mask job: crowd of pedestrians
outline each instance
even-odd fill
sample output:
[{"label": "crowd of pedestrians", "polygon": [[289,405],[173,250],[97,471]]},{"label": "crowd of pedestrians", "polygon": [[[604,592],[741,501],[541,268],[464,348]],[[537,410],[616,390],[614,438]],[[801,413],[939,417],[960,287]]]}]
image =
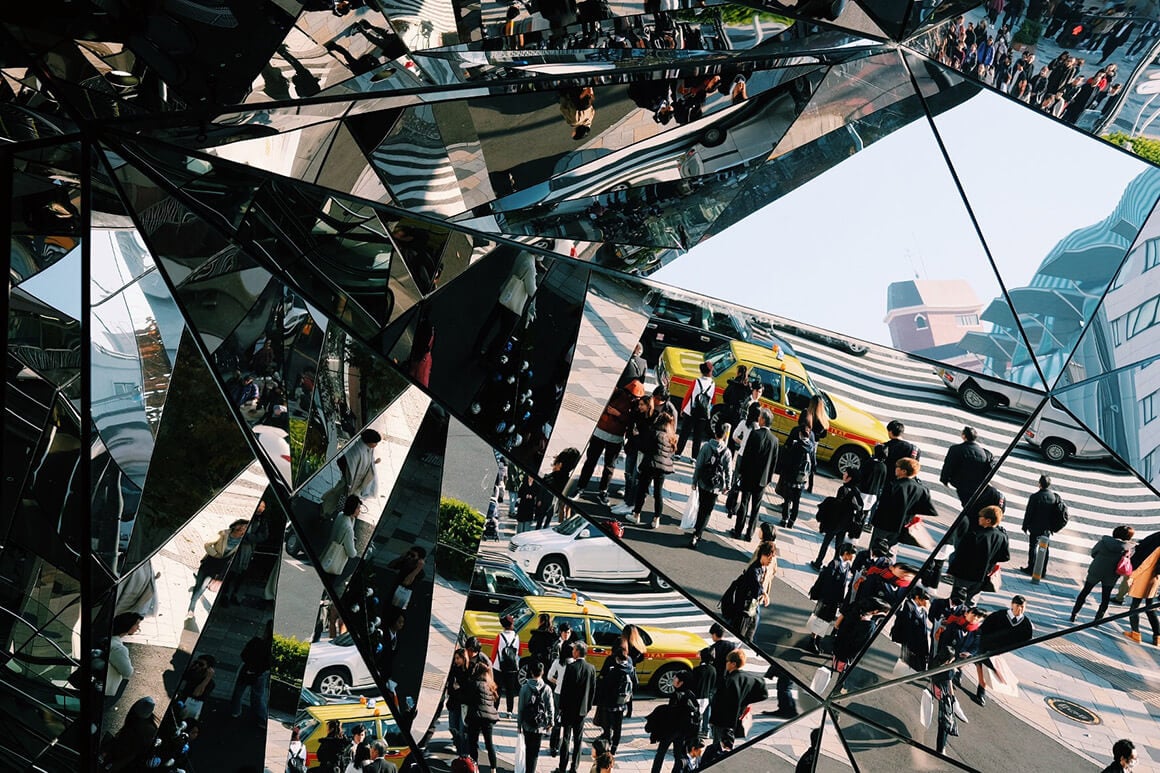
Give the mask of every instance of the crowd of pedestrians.
[{"label": "crowd of pedestrians", "polygon": [[[1034,3],[1026,18],[1041,25],[1044,39],[1053,39],[1062,51],[1049,61],[1037,61],[1038,51],[1016,38],[1024,9],[1022,0],[991,0],[986,15],[973,22],[961,15],[928,38],[932,56],[941,62],[1069,124],[1077,124],[1087,111],[1097,111],[1101,121],[1113,110],[1125,85],[1117,63],[1107,61],[1131,39],[1126,56],[1135,56],[1157,40],[1160,23],[1133,16],[1120,5],[1108,13],[1091,15],[1080,4],[1059,0],[1050,11],[1044,3]],[[1004,13],[1002,24],[992,6],[999,5]]]}]

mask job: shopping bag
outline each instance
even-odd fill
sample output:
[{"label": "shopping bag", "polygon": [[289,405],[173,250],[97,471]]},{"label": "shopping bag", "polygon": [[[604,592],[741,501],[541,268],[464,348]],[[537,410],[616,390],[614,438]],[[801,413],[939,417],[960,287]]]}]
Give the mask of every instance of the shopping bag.
[{"label": "shopping bag", "polygon": [[517,736],[515,746],[514,773],[526,773],[526,748],[522,734]]},{"label": "shopping bag", "polygon": [[984,580],[981,589],[984,592],[999,592],[1002,588],[1002,576],[1000,567],[996,565]]},{"label": "shopping bag", "polygon": [[989,661],[993,669],[984,669],[984,675],[987,689],[995,693],[1009,697],[1018,697],[1019,691],[1019,681],[1002,656],[992,656]]},{"label": "shopping bag", "polygon": [[920,697],[920,701],[919,714],[920,722],[924,728],[929,728],[931,724],[934,714],[934,701],[932,693],[929,689],[924,689]]},{"label": "shopping bag", "polygon": [[392,599],[392,606],[404,610],[406,609],[413,591],[409,588],[400,586],[395,589]]},{"label": "shopping bag", "polygon": [[693,487],[682,517],[680,528],[686,532],[690,532],[695,531],[698,506],[699,492],[698,487]]},{"label": "shopping bag", "polygon": [[813,692],[820,695],[827,689],[833,673],[829,667],[825,666],[821,666],[816,671],[811,681],[810,688]]},{"label": "shopping bag", "polygon": [[919,518],[915,517],[912,521],[903,528],[900,535],[900,543],[906,545],[914,546],[927,551],[933,551],[936,545],[936,542],[927,529],[924,523]]},{"label": "shopping bag", "polygon": [[1117,576],[1128,577],[1133,573],[1134,569],[1132,563],[1130,554],[1128,551],[1124,551],[1116,566],[1115,572]]},{"label": "shopping bag", "polygon": [[824,620],[815,614],[811,614],[807,622],[807,627],[811,634],[821,637],[826,637],[833,631],[833,622]]},{"label": "shopping bag", "polygon": [[194,697],[187,697],[184,701],[178,715],[179,719],[191,719],[198,720],[205,704],[201,699]]},{"label": "shopping bag", "polygon": [[738,720],[735,732],[735,737],[747,737],[752,728],[754,719],[751,705],[746,707]]}]

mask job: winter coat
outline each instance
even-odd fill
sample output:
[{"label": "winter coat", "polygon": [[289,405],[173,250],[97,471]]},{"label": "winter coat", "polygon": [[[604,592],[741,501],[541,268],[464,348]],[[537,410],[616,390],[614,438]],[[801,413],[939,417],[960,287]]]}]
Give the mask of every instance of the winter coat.
[{"label": "winter coat", "polygon": [[749,431],[738,465],[738,470],[740,489],[744,491],[759,491],[768,485],[777,462],[779,442],[769,427],[759,428]]},{"label": "winter coat", "polygon": [[670,433],[664,430],[654,429],[651,437],[646,436],[646,446],[642,448],[643,456],[640,467],[646,470],[659,470],[667,474],[672,473],[674,469],[673,464],[673,458],[676,448],[676,438]]},{"label": "winter coat", "polygon": [[879,502],[872,522],[875,527],[889,533],[898,533],[913,515],[928,515],[937,518],[937,513],[931,500],[929,491],[924,483],[915,478],[896,479],[883,493],[882,498]]},{"label": "winter coat", "polygon": [[596,428],[606,435],[600,439],[607,440],[611,438],[622,439],[629,428],[632,418],[636,399],[645,395],[645,390],[639,381],[632,380],[625,387],[616,389],[597,422]]},{"label": "winter coat", "polygon": [[839,558],[834,558],[821,572],[809,592],[810,599],[831,605],[839,605],[847,594],[853,574],[849,563],[843,561]]},{"label": "winter coat", "polygon": [[713,726],[731,729],[735,727],[745,707],[749,705],[767,699],[768,693],[764,681],[758,677],[740,670],[734,670],[725,674],[719,685],[712,704],[710,722]]},{"label": "winter coat", "polygon": [[1018,623],[1013,623],[1007,611],[1000,611],[988,615],[979,626],[978,633],[980,638],[979,651],[987,653],[1005,651],[1030,640],[1034,634],[1033,624],[1027,615],[1023,615]]},{"label": "winter coat", "polygon": [[498,709],[495,704],[495,694],[490,690],[486,680],[478,679],[469,682],[464,691],[464,701],[468,708],[468,721],[477,724],[486,722],[494,723],[499,721]]},{"label": "winter coat", "polygon": [[[638,683],[634,665],[631,659],[626,659],[622,662],[618,662],[616,658],[610,657],[604,662],[597,680],[597,687],[595,695],[595,705],[605,709],[622,709],[627,705],[627,701],[621,703],[618,698],[616,686],[622,674],[634,689]],[[631,701],[631,689],[628,696]]]},{"label": "winter coat", "polygon": [[846,616],[838,627],[833,646],[834,660],[848,662],[859,654],[865,647],[873,636],[875,625],[874,619],[864,619],[859,616]]},{"label": "winter coat", "polygon": [[990,473],[994,462],[993,454],[976,442],[965,442],[953,446],[948,450],[940,476],[940,482],[952,485],[958,492],[972,493],[978,488]]},{"label": "winter coat", "polygon": [[780,458],[781,464],[780,472],[776,492],[790,494],[795,491],[800,491],[808,485],[813,459],[817,444],[812,432],[803,431],[800,426],[794,428],[788,437],[785,449]]},{"label": "winter coat", "polygon": [[1052,527],[1057,513],[1057,503],[1060,497],[1048,487],[1035,492],[1029,498],[1022,525],[1022,530],[1028,534],[1037,535],[1054,531]]},{"label": "winter coat", "polygon": [[[727,446],[723,444],[714,438],[702,444],[694,466],[693,482],[700,488],[715,494],[721,494],[728,490],[731,479],[732,455]],[[723,487],[712,489],[708,486],[710,473],[708,469],[710,461],[719,451],[725,471]]]},{"label": "winter coat", "polygon": [[1110,535],[1104,535],[1091,549],[1090,554],[1093,559],[1087,570],[1087,581],[1103,584],[1114,584],[1118,576],[1115,570],[1124,552],[1132,547],[1132,542],[1118,539]]},{"label": "winter coat", "polygon": [[1129,589],[1127,595],[1132,598],[1145,600],[1154,597],[1160,587],[1160,548],[1157,548],[1138,566],[1129,578]]},{"label": "winter coat", "polygon": [[990,528],[979,528],[971,530],[958,543],[947,571],[958,580],[973,582],[982,581],[996,564],[1000,564],[1010,560],[1008,536],[1000,525]]}]

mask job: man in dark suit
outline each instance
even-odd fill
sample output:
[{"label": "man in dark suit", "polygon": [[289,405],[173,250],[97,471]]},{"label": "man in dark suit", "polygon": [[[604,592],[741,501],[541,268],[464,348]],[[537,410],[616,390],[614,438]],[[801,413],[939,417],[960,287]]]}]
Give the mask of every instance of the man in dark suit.
[{"label": "man in dark suit", "polygon": [[758,415],[758,427],[749,433],[738,464],[739,488],[742,493],[737,516],[737,522],[732,535],[738,539],[752,540],[765,487],[769,484],[776,466],[779,442],[769,427],[773,420],[772,413],[763,407]]},{"label": "man in dark suit", "polygon": [[965,426],[961,434],[963,442],[948,449],[940,477],[940,482],[955,489],[961,504],[965,505],[990,473],[994,463],[993,454],[977,442],[977,433],[973,427]]},{"label": "man in dark suit", "polygon": [[1002,564],[1010,559],[1008,537],[1000,525],[1004,513],[996,506],[989,506],[980,510],[977,517],[977,526],[968,530],[955,544],[954,554],[947,571],[956,579],[951,595],[972,604],[989,574],[996,564]]},{"label": "man in dark suit", "polygon": [[723,752],[731,751],[734,745],[737,725],[746,707],[769,698],[763,679],[741,670],[747,660],[743,650],[735,650],[727,656],[725,677],[719,684],[712,704],[710,721],[714,742],[719,745]]},{"label": "man in dark suit", "polygon": [[[1010,610],[1006,613],[993,613],[988,615],[978,629],[980,653],[996,653],[1008,650],[1031,640],[1035,634],[1032,622],[1026,614],[1026,598],[1021,595],[1016,595],[1011,599]],[[973,700],[981,706],[986,705],[984,667],[995,669],[991,659],[976,662],[978,688]]]},{"label": "man in dark suit", "polygon": [[920,468],[919,462],[911,458],[902,458],[894,465],[895,479],[893,485],[883,492],[872,520],[874,528],[871,543],[884,539],[891,547],[899,542],[901,531],[915,514],[938,517],[926,485],[917,479],[917,474]]},{"label": "man in dark suit", "polygon": [[577,773],[581,748],[583,726],[587,715],[593,703],[596,681],[596,672],[594,667],[586,661],[587,647],[583,641],[576,641],[573,646],[574,662],[567,665],[561,678],[561,688],[559,702],[559,707],[563,729],[563,739],[560,749],[560,766],[558,770],[562,773]]}]

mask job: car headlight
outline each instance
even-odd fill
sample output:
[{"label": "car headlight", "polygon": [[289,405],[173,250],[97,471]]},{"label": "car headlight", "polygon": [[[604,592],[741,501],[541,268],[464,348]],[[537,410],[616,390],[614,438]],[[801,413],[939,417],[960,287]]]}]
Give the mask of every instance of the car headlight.
[{"label": "car headlight", "polygon": [[542,550],[544,546],[537,544],[526,544],[518,547],[516,552],[533,552]]}]

